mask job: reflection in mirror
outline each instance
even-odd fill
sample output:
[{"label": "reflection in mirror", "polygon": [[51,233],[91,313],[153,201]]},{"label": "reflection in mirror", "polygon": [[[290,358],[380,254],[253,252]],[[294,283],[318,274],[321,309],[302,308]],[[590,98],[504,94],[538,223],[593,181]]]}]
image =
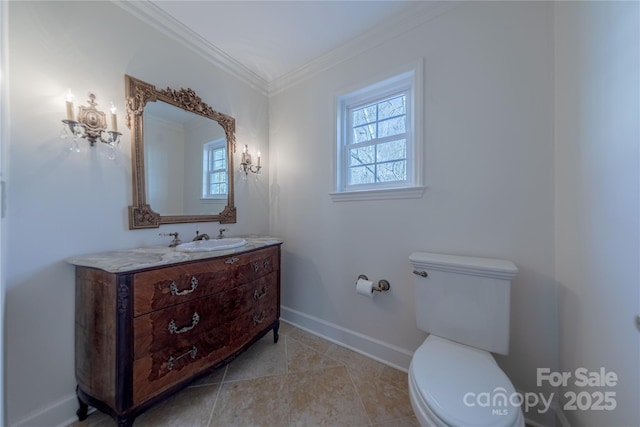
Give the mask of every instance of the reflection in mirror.
[{"label": "reflection in mirror", "polygon": [[133,203],[129,208],[129,225],[131,229],[158,227],[162,224],[217,221],[221,223],[236,223],[236,210],[234,204],[233,167],[233,154],[235,150],[235,121],[233,117],[217,112],[205,103],[190,89],[161,89],[130,76],[125,76],[127,108],[127,124],[132,129]]},{"label": "reflection in mirror", "polygon": [[217,123],[213,121],[162,102],[149,102],[145,108],[144,115],[144,128],[145,146],[144,155],[147,201],[159,215],[208,215],[220,213],[226,207],[228,190],[227,179],[226,142],[224,129]]}]

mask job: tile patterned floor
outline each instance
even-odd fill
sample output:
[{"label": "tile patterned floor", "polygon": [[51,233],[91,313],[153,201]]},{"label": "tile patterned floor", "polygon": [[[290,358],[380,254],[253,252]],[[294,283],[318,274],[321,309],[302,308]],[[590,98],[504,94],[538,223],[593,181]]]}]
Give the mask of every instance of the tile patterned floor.
[{"label": "tile patterned floor", "polygon": [[[282,322],[279,342],[274,345],[272,332],[268,334],[230,364],[216,371],[143,414],[135,420],[134,427],[150,427],[171,426],[180,427],[321,426],[419,427],[409,401],[406,374]],[[111,427],[117,425],[111,418],[96,411],[83,422],[75,422],[69,427]]]}]

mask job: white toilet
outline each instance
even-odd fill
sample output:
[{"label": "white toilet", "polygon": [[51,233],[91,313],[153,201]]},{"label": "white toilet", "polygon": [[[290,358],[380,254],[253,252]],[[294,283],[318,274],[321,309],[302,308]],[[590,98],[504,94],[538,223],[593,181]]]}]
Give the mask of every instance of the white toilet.
[{"label": "white toilet", "polygon": [[416,252],[410,256],[415,276],[416,314],[418,327],[431,334],[414,353],[409,370],[409,390],[412,407],[421,426],[492,427],[521,427],[525,425],[518,395],[506,374],[502,371],[490,353],[508,354],[509,340],[510,292],[511,281],[519,271],[511,261]]}]

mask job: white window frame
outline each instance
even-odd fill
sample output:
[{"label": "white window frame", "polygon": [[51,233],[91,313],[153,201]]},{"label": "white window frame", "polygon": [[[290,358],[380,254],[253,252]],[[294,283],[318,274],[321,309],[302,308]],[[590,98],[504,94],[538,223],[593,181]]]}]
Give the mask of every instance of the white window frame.
[{"label": "white window frame", "polygon": [[[334,162],[335,192],[329,194],[334,201],[387,199],[410,198],[421,198],[425,189],[423,185],[422,136],[422,130],[420,124],[422,120],[422,61],[411,67],[406,67],[403,72],[398,73],[391,77],[336,97],[336,107],[337,127]],[[352,140],[351,111],[365,105],[371,104],[402,92],[406,94],[406,181],[348,185],[349,162],[348,149]]]},{"label": "white window frame", "polygon": [[[214,200],[227,199],[229,184],[227,181],[227,193],[223,194],[210,194],[210,173],[224,171],[226,172],[228,178],[228,158],[226,158],[226,167],[223,169],[213,170],[209,170],[208,165],[209,155],[215,151],[219,150],[226,150],[226,141],[224,137],[216,140],[205,143],[204,142],[202,151],[203,155],[202,164],[202,189],[201,200]],[[225,155],[229,154],[225,151]]]}]

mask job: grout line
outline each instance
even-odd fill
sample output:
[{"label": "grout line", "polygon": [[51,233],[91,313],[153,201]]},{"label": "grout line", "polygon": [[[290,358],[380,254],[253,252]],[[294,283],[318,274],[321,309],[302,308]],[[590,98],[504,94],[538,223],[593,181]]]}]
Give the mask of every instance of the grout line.
[{"label": "grout line", "polygon": [[288,357],[288,339],[287,335],[282,335],[282,338],[284,338],[284,342],[285,358],[285,373],[289,374]]},{"label": "grout line", "polygon": [[218,399],[224,384],[224,380],[226,377],[229,365],[227,364],[224,371],[223,376],[219,385],[210,414],[207,424],[207,426],[211,426],[212,421],[214,412],[217,404]]},{"label": "grout line", "polygon": [[285,342],[285,367],[286,373],[285,379],[287,411],[287,426],[291,427],[292,423],[292,403],[290,386],[290,382],[291,376],[289,372],[288,359],[288,352],[289,336],[283,335]]},{"label": "grout line", "polygon": [[[333,357],[327,354],[332,347],[339,347],[332,343],[321,338],[319,338],[331,345],[323,352],[321,352],[299,340],[294,339],[296,338],[290,338],[294,341],[300,345],[309,349],[317,353],[321,356],[331,360],[337,364],[336,368],[337,367],[342,367],[349,368],[344,362]],[[305,371],[316,371],[321,369],[332,368],[331,367],[321,367],[308,369]]]},{"label": "grout line", "polygon": [[358,389],[357,385],[356,385],[350,370],[349,367],[346,367],[347,372],[350,380],[358,397],[358,399],[361,404],[363,410],[368,421],[368,426],[372,426],[372,421],[367,411],[361,396]]}]

